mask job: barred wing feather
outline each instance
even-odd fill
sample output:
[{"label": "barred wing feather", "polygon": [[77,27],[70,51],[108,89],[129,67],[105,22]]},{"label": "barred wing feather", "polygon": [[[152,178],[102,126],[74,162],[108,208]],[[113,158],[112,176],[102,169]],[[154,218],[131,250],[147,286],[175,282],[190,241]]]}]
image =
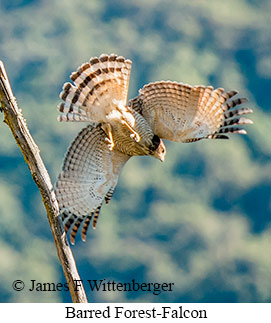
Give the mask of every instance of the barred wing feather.
[{"label": "barred wing feather", "polygon": [[145,85],[139,92],[139,96],[129,101],[129,106],[143,115],[150,125],[154,133],[160,137],[168,140],[180,142],[189,142],[199,140],[205,138],[215,138],[228,139],[227,133],[238,133],[245,134],[247,131],[237,126],[241,124],[250,124],[252,121],[241,116],[252,112],[250,108],[238,108],[240,104],[247,102],[245,98],[231,99],[238,93],[234,91],[225,92],[223,88],[218,88],[214,90],[212,86],[192,86],[182,83],[167,81],[162,81]]},{"label": "barred wing feather", "polygon": [[74,243],[76,234],[81,224],[83,223],[82,234],[82,239],[85,240],[88,226],[93,216],[93,228],[95,228],[96,224],[103,201],[107,203],[110,199],[117,184],[119,173],[123,166],[130,157],[116,150],[110,151],[104,139],[105,135],[99,124],[92,124],[82,130],[75,139],[71,145],[66,155],[61,173],[56,184],[56,195],[60,208],[60,213],[64,222],[66,232],[71,228],[71,242]]},{"label": "barred wing feather", "polygon": [[103,54],[99,57],[91,58],[89,62],[82,64],[70,77],[73,83],[68,82],[64,84],[60,97],[64,102],[60,103],[58,107],[60,114],[58,121],[84,121],[107,122],[107,115],[114,110],[117,105],[126,106],[131,66],[131,61],[115,54],[108,55]]}]

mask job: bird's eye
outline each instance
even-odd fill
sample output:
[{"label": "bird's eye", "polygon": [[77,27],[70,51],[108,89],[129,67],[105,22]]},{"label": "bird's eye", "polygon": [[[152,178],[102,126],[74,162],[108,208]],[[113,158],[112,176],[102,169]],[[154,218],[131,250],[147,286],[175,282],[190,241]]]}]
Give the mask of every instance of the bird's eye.
[{"label": "bird's eye", "polygon": [[154,135],[152,139],[152,141],[153,145],[157,148],[159,146],[160,142],[160,138],[156,135]]}]

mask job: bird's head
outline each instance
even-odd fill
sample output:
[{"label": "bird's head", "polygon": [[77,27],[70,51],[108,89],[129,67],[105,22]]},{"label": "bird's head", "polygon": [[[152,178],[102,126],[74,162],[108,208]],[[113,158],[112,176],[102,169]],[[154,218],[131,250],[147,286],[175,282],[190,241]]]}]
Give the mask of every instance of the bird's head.
[{"label": "bird's head", "polygon": [[152,156],[158,159],[162,162],[164,161],[166,153],[166,148],[164,142],[156,135],[154,135],[152,139],[153,146],[156,148],[153,151],[153,152]]}]

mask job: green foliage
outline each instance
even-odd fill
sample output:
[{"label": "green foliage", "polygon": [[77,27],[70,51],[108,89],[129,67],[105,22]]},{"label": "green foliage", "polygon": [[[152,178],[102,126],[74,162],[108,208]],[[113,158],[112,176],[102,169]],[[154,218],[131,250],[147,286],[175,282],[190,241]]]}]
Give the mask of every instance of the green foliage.
[{"label": "green foliage", "polygon": [[[144,0],[133,1],[35,0],[29,1],[0,1],[0,57],[4,62],[16,96],[54,182],[59,171],[63,157],[68,145],[82,125],[56,123],[58,95],[70,72],[92,56],[114,52],[133,60],[130,93],[132,98],[146,82],[169,79],[192,84],[205,84],[239,90],[241,96],[247,96],[254,111],[254,125],[249,127],[247,138],[235,136],[229,141],[205,141],[186,145],[167,143],[167,156],[164,165],[151,158],[133,158],[123,170],[115,196],[108,206],[104,206],[96,231],[90,231],[86,244],[79,241],[73,249],[82,279],[113,279],[124,283],[134,279],[144,282],[174,282],[174,292],[157,296],[145,293],[92,293],[87,289],[90,301],[215,302],[265,302],[271,299],[270,277],[271,263],[270,246],[271,136],[269,94],[271,82],[270,19],[271,9],[270,1],[234,0],[225,1],[180,1]],[[32,279],[43,282],[63,282],[41,199],[18,149],[7,127],[3,124],[0,128],[0,252],[2,259],[0,266],[0,300],[6,302],[23,302],[70,301],[68,293],[46,292],[12,291],[11,285],[14,280],[21,279],[27,283]]]}]

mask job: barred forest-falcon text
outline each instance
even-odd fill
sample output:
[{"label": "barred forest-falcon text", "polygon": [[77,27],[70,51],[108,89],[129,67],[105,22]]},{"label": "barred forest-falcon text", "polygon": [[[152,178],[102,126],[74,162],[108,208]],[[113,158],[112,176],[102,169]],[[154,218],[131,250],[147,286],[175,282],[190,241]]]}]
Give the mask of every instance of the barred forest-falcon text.
[{"label": "barred forest-falcon text", "polygon": [[93,228],[95,228],[100,210],[103,202],[108,203],[112,196],[117,183],[120,171],[131,156],[150,155],[164,162],[166,150],[162,139],[184,143],[197,141],[203,139],[228,139],[227,133],[236,133],[245,134],[246,130],[239,128],[239,124],[252,124],[251,120],[242,116],[253,111],[248,108],[239,108],[240,104],[247,102],[245,98],[232,99],[238,91],[231,91],[225,92],[223,88],[214,89],[210,86],[192,86],[178,82],[162,81],[147,84],[139,91],[139,95],[127,102],[128,89],[131,66],[131,61],[115,54],[107,55],[103,54],[98,58],[91,58],[89,62],[82,65],[70,77],[73,83],[65,83],[60,98],[64,101],[57,106],[60,112],[59,121],[72,122],[89,122],[88,126],[82,129],[68,149],[60,175],[56,184],[56,194],[60,208],[60,212],[66,232],[71,229],[70,238],[73,245],[80,225],[82,225],[82,238],[85,242],[88,226],[93,217]]}]

